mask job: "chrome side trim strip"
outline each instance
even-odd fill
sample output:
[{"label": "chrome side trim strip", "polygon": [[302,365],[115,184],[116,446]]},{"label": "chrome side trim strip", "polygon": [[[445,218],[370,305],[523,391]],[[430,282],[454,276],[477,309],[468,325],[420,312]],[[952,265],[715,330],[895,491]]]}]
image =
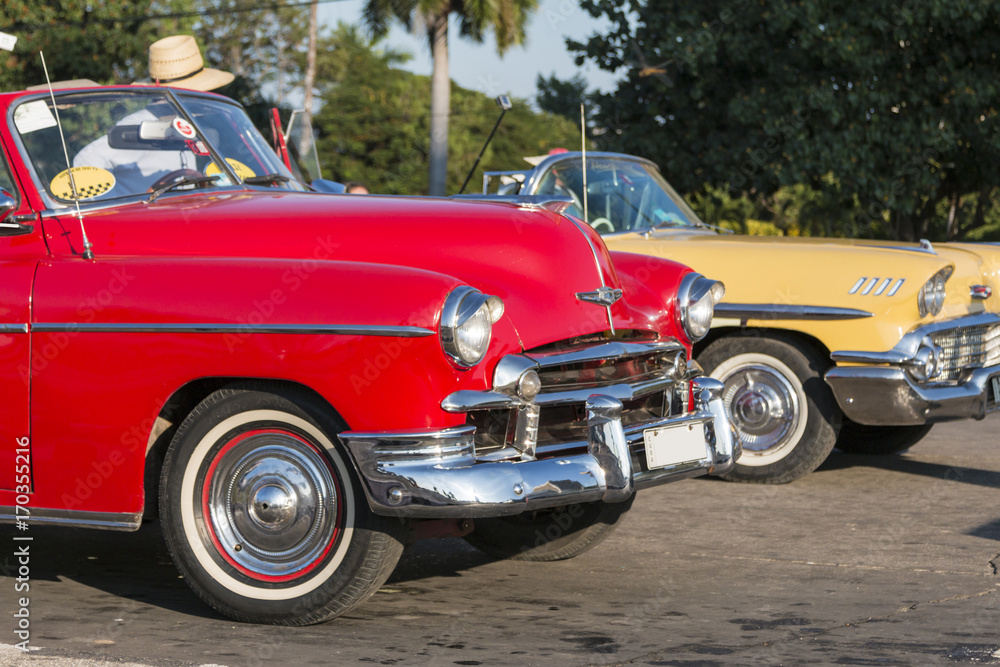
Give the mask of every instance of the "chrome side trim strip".
[{"label": "chrome side trim strip", "polygon": [[28,324],[0,324],[0,333],[28,333]]},{"label": "chrome side trim strip", "polygon": [[860,319],[872,317],[873,313],[858,309],[820,306],[800,305],[768,304],[752,304],[730,303],[723,302],[716,305],[715,310],[716,317],[763,320],[841,320]]},{"label": "chrome side trim strip", "polygon": [[30,525],[40,524],[124,531],[134,531],[139,528],[142,520],[142,513],[129,513],[95,512],[59,509],[29,507],[29,512],[27,516],[22,513],[15,514],[15,508],[8,506],[0,506],[0,523],[13,523],[17,520],[25,521]]},{"label": "chrome side trim strip", "polygon": [[36,323],[31,325],[31,330],[37,332],[126,333],[228,333],[251,334],[303,334],[326,335],[360,335],[402,337],[423,337],[433,335],[433,331],[421,327],[407,326],[274,324],[265,326],[257,325],[226,323],[159,323],[151,324],[129,323]]}]

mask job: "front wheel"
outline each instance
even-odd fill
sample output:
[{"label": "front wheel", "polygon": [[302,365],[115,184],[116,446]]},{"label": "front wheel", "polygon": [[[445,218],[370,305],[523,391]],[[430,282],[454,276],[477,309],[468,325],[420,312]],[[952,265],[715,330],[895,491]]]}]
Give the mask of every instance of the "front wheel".
[{"label": "front wheel", "polygon": [[734,481],[766,483],[785,483],[793,481],[816,469],[827,457],[834,446],[840,426],[841,414],[831,391],[821,377],[827,365],[818,352],[792,338],[775,334],[766,336],[739,335],[720,338],[709,345],[698,359],[710,376],[724,383],[723,397],[731,420],[741,440],[743,453],[732,470],[721,477]]},{"label": "front wheel", "polygon": [[934,424],[894,426],[875,426],[858,424],[845,418],[836,446],[845,453],[874,456],[895,454],[907,450],[926,436]]},{"label": "front wheel", "polygon": [[593,548],[610,535],[634,502],[634,494],[628,500],[618,503],[591,502],[525,513],[512,516],[476,520],[474,532],[464,537],[471,545],[495,558],[537,562],[562,560],[575,557]]},{"label": "front wheel", "polygon": [[207,397],[182,423],[169,447],[163,466],[160,502],[165,540],[181,573],[198,596],[221,613],[239,621],[287,625],[304,625],[328,620],[364,601],[388,578],[401,554],[403,529],[401,522],[371,514],[359,483],[333,438],[341,428],[317,398],[296,393],[252,388],[222,389]]}]

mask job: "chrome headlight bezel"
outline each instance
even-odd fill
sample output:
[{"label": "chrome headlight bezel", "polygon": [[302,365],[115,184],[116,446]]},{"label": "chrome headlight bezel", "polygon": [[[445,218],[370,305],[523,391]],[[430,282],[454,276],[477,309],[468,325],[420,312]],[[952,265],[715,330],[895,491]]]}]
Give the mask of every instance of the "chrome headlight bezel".
[{"label": "chrome headlight bezel", "polygon": [[463,369],[471,368],[483,360],[492,340],[492,326],[502,316],[504,309],[503,302],[499,297],[486,295],[472,287],[463,285],[456,288],[446,297],[441,316],[439,335],[442,348],[450,361],[456,366]]},{"label": "chrome headlight bezel", "polygon": [[943,350],[932,341],[929,337],[925,337],[922,341],[912,360],[905,364],[910,375],[916,382],[921,383],[931,381],[940,374],[942,366],[941,362]]},{"label": "chrome headlight bezel", "polygon": [[942,311],[944,302],[946,298],[946,283],[954,271],[950,266],[936,273],[924,283],[918,293],[918,313],[921,318],[931,315],[936,316]]},{"label": "chrome headlight bezel", "polygon": [[726,291],[723,283],[706,278],[700,274],[693,272],[684,276],[678,289],[676,315],[677,323],[691,342],[697,342],[708,334],[714,314],[714,307],[723,297]]}]

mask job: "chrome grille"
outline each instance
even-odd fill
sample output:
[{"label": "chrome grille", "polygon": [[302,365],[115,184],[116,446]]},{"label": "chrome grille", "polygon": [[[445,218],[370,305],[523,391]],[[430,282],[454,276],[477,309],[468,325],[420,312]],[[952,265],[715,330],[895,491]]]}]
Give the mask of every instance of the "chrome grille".
[{"label": "chrome grille", "polygon": [[[535,400],[539,406],[537,442],[538,453],[563,451],[569,446],[586,446],[587,430],[585,403],[587,396],[604,391],[617,395],[624,386],[626,397],[618,396],[623,402],[622,423],[627,427],[683,413],[687,410],[688,382],[674,380],[675,364],[686,370],[685,349],[675,342],[588,341],[582,344],[577,340],[526,352],[525,356],[537,363],[541,389]],[[475,453],[477,457],[489,456],[501,457],[508,452],[515,456],[516,409],[492,409],[468,413],[467,423],[476,426]]]},{"label": "chrome grille", "polygon": [[541,393],[582,389],[594,389],[615,384],[647,382],[660,376],[666,370],[672,368],[673,356],[666,357],[655,353],[615,359],[602,359],[540,367],[538,372],[541,383]]},{"label": "chrome grille", "polygon": [[979,325],[943,331],[931,335],[933,342],[942,349],[941,364],[941,372],[935,381],[957,381],[965,369],[994,365],[1000,362],[1000,323],[992,325]]}]

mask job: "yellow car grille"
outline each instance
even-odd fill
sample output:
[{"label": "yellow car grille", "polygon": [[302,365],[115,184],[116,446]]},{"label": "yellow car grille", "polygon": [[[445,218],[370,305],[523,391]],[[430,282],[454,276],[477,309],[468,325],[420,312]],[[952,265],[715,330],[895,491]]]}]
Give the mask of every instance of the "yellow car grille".
[{"label": "yellow car grille", "polygon": [[994,365],[1000,362],[1000,324],[981,325],[939,332],[932,335],[933,342],[942,349],[941,366],[941,374],[934,380],[941,381],[951,381],[958,380],[963,370]]}]

